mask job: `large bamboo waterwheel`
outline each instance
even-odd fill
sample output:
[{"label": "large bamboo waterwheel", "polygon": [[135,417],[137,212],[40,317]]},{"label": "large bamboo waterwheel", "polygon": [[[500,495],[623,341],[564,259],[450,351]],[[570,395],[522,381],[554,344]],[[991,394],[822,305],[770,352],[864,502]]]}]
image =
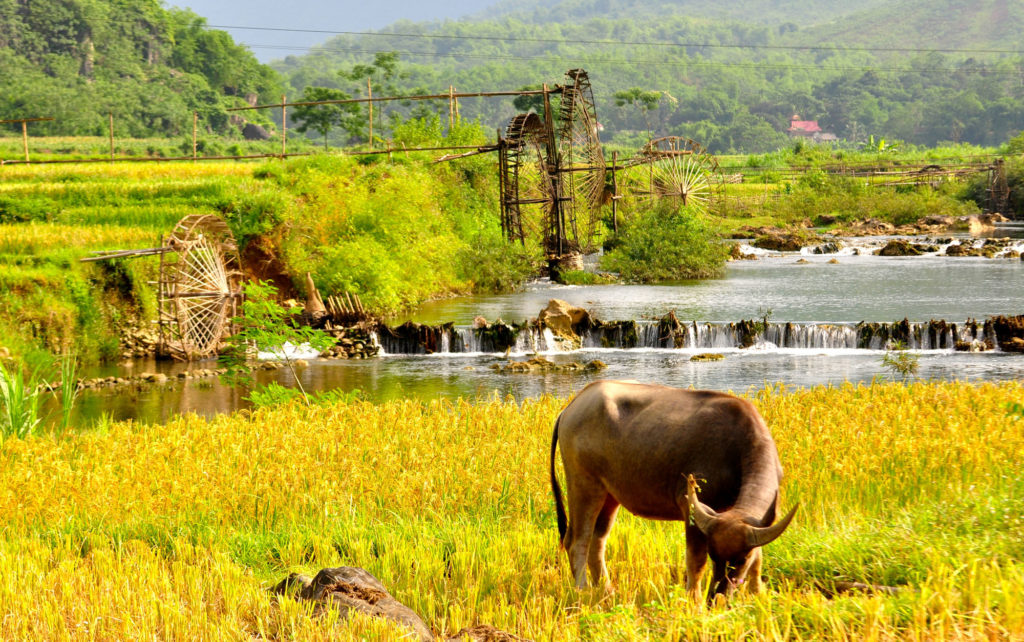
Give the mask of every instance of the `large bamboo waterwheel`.
[{"label": "large bamboo waterwheel", "polygon": [[508,239],[526,244],[526,238],[536,236],[539,226],[545,226],[545,236],[550,236],[551,214],[555,204],[555,184],[550,174],[544,150],[548,139],[544,124],[540,117],[533,112],[514,116],[507,126],[504,142],[500,147],[502,222]]},{"label": "large bamboo waterwheel", "polygon": [[566,83],[562,90],[559,114],[558,149],[562,193],[564,197],[562,208],[566,221],[563,233],[570,246],[586,253],[594,248],[600,219],[599,213],[604,198],[606,166],[599,137],[599,127],[591,84],[587,72],[581,69],[573,69],[566,72]]},{"label": "large bamboo waterwheel", "polygon": [[164,240],[164,250],[161,254],[158,294],[159,318],[162,343],[173,357],[184,360],[208,357],[214,355],[223,336],[228,333],[240,299],[242,278],[237,244],[226,223],[216,215],[191,215],[182,219]]},{"label": "large bamboo waterwheel", "polygon": [[698,211],[708,212],[716,200],[720,197],[723,181],[717,160],[702,145],[688,138],[669,136],[652,140],[627,162],[626,179],[629,191],[644,201],[669,198]]}]

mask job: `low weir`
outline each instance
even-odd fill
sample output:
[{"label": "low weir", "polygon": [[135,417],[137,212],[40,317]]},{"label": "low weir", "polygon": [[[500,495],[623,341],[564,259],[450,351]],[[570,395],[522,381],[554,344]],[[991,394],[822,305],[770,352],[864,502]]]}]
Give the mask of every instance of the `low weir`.
[{"label": "low weir", "polygon": [[993,321],[952,323],[941,320],[922,322],[901,321],[890,323],[766,323],[759,321],[741,321],[732,323],[680,322],[671,314],[660,320],[603,322],[595,321],[574,329],[577,338],[559,336],[550,329],[536,322],[518,324],[496,323],[481,327],[446,324],[431,326],[409,323],[394,327],[382,325],[375,332],[382,354],[439,354],[565,352],[582,349],[660,349],[705,350],[747,348],[813,349],[824,350],[847,349],[887,350],[897,341],[907,348],[915,350],[998,350],[997,332]]}]

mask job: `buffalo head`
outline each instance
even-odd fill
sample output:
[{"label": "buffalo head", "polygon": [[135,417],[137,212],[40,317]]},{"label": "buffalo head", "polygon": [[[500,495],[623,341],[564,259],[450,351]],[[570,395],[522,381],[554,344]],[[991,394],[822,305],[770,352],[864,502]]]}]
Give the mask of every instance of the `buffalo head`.
[{"label": "buffalo head", "polygon": [[[727,598],[746,578],[748,570],[753,568],[760,572],[760,548],[778,538],[790,524],[798,507],[794,506],[784,517],[773,524],[765,525],[758,524],[749,516],[730,509],[719,513],[697,499],[697,484],[693,475],[689,475],[687,498],[691,516],[695,525],[706,536],[708,544],[708,554],[713,563],[713,571],[708,600],[713,601],[716,595],[722,594]],[[775,515],[775,504],[768,515]]]}]

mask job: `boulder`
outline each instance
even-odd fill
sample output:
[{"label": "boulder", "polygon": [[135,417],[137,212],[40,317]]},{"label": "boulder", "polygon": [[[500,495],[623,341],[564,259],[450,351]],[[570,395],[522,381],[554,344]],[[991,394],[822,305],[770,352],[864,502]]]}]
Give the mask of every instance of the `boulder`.
[{"label": "boulder", "polygon": [[242,135],[247,140],[256,140],[260,141],[265,140],[269,140],[271,137],[270,133],[263,127],[254,123],[246,123],[242,129]]},{"label": "boulder", "polygon": [[837,254],[843,247],[843,243],[839,241],[830,241],[815,247],[811,250],[815,254]]},{"label": "boulder", "polygon": [[924,253],[921,247],[906,240],[900,239],[892,239],[885,246],[878,251],[878,255],[883,256],[918,256]]},{"label": "boulder", "polygon": [[593,323],[591,316],[585,309],[576,307],[564,301],[552,298],[545,309],[540,312],[537,319],[539,323],[561,337],[575,342],[579,341],[578,331],[587,327]]},{"label": "boulder", "polygon": [[799,251],[806,243],[806,237],[799,234],[787,232],[776,232],[759,236],[752,242],[753,246],[764,249],[775,251]]},{"label": "boulder", "polygon": [[920,218],[917,222],[918,227],[936,228],[947,229],[953,226],[955,222],[954,218],[949,216],[935,215],[931,215]]},{"label": "boulder", "polygon": [[991,219],[975,216],[968,217],[961,217],[961,221],[965,224],[970,234],[976,235],[991,231],[995,229]]},{"label": "boulder", "polygon": [[759,257],[755,254],[748,254],[743,252],[739,244],[733,244],[731,247],[729,256],[730,260],[758,260]]},{"label": "boulder", "polygon": [[979,256],[981,255],[980,251],[969,243],[962,243],[952,244],[947,247],[944,254],[947,256],[963,257],[972,256]]},{"label": "boulder", "polygon": [[1024,352],[1024,315],[1016,316],[1006,316],[1001,315],[990,318],[986,323],[986,330],[992,330],[989,336],[994,335],[999,348],[1006,352]]},{"label": "boulder", "polygon": [[704,362],[719,361],[724,359],[726,355],[719,353],[700,353],[693,355],[690,359],[690,361],[699,362]]},{"label": "boulder", "polygon": [[856,221],[846,228],[843,233],[848,236],[874,236],[892,234],[896,228],[893,225],[875,218],[868,218]]},{"label": "boulder", "polygon": [[410,634],[422,641],[432,641],[434,637],[430,630],[418,614],[392,597],[381,582],[366,570],[356,567],[323,568],[314,578],[293,573],[279,583],[272,591],[277,595],[292,595],[299,599],[317,602],[316,612],[320,613],[329,608],[337,609],[340,614],[339,623],[344,623],[349,610],[390,620],[410,629]]}]

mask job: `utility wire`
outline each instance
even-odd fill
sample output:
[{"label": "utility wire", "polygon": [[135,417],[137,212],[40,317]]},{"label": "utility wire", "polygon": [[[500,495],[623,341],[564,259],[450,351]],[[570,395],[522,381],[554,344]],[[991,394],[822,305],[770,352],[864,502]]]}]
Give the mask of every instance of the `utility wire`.
[{"label": "utility wire", "polygon": [[526,37],[401,33],[362,31],[345,31],[275,27],[260,27],[233,25],[205,25],[209,28],[273,32],[306,33],[337,35],[431,39],[473,40],[485,41],[599,45],[625,45],[682,48],[772,49],[779,50],[816,51],[869,52],[930,53],[967,53],[1024,54],[1023,50],[1003,49],[973,49],[886,47],[855,47],[800,45],[744,44],[699,43],[676,43],[652,41],[627,41],[584,39],[561,39]]},{"label": "utility wire", "polygon": [[715,62],[698,60],[676,61],[641,59],[593,58],[568,55],[556,56],[544,56],[484,54],[398,50],[379,50],[352,48],[304,47],[299,46],[241,43],[252,48],[319,53],[373,54],[394,52],[406,56],[412,56],[503,61],[518,61],[527,60],[557,63],[576,61],[587,64],[632,65],[682,67],[703,67],[753,69],[785,71],[790,70],[813,70],[910,73],[976,73],[996,75],[1016,75],[1024,73],[1023,69],[998,69],[931,67],[922,68],[898,67],[807,65],[772,63]]}]

